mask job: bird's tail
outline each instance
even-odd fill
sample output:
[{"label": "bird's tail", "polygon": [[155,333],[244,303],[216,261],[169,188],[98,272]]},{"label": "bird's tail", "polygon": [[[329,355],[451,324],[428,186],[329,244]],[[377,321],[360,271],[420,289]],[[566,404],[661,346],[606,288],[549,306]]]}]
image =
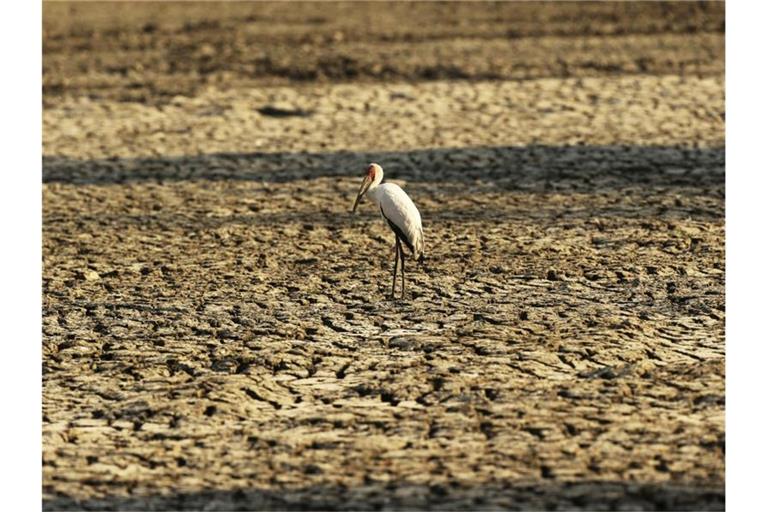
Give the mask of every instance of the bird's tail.
[{"label": "bird's tail", "polygon": [[424,265],[425,260],[424,241],[423,233],[420,229],[417,243],[415,244],[416,252],[416,260],[419,264]]}]

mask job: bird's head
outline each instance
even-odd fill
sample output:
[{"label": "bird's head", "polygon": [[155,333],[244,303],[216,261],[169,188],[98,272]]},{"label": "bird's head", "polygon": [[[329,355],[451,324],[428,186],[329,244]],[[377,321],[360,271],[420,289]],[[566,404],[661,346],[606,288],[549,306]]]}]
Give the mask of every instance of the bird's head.
[{"label": "bird's head", "polygon": [[362,198],[370,188],[378,185],[383,180],[383,170],[381,166],[375,163],[372,163],[367,166],[366,173],[363,179],[352,210],[353,214]]}]

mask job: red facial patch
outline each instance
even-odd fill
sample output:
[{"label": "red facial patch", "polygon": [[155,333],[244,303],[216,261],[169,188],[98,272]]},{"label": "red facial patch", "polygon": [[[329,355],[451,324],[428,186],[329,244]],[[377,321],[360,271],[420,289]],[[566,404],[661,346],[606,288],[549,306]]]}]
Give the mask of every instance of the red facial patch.
[{"label": "red facial patch", "polygon": [[372,181],[375,177],[376,173],[376,168],[372,165],[370,165],[367,170],[367,173],[371,180],[372,178]]}]

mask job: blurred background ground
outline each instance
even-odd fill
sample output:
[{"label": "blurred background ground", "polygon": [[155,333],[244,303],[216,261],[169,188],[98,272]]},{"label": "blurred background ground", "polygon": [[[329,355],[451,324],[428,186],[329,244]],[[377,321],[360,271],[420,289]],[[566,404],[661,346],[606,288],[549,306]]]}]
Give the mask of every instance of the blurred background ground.
[{"label": "blurred background ground", "polygon": [[[43,290],[43,456],[45,509],[180,509],[563,508],[724,509],[724,3],[79,3],[44,3]],[[391,236],[368,204],[354,219],[347,214],[367,162],[377,161],[406,187],[423,214],[429,259],[425,267],[408,266],[410,301],[387,301]]]},{"label": "blurred background ground", "polygon": [[528,79],[552,77],[612,76],[618,74],[668,74],[721,76],[724,70],[724,7],[719,2],[509,2],[491,3],[421,2],[283,3],[152,3],[137,6],[131,2],[105,4],[59,2],[45,4],[44,35],[44,87],[46,103],[62,95],[161,103],[177,95],[192,95],[208,87],[227,89],[268,84],[310,84],[333,82],[413,81],[455,79],[470,80]]}]

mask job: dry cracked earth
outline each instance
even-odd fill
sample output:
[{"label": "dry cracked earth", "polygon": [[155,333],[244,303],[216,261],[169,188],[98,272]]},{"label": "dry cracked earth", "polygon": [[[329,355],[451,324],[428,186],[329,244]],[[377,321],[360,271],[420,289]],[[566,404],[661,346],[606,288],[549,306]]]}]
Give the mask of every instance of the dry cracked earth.
[{"label": "dry cracked earth", "polygon": [[[72,510],[669,509],[723,509],[725,500],[724,75],[724,4],[265,4],[48,4],[44,6],[43,290],[43,508]],[[423,266],[407,259],[407,299],[389,299],[394,237],[369,203],[349,214],[365,165],[379,161],[387,178],[402,184],[422,212],[428,257]]]}]

